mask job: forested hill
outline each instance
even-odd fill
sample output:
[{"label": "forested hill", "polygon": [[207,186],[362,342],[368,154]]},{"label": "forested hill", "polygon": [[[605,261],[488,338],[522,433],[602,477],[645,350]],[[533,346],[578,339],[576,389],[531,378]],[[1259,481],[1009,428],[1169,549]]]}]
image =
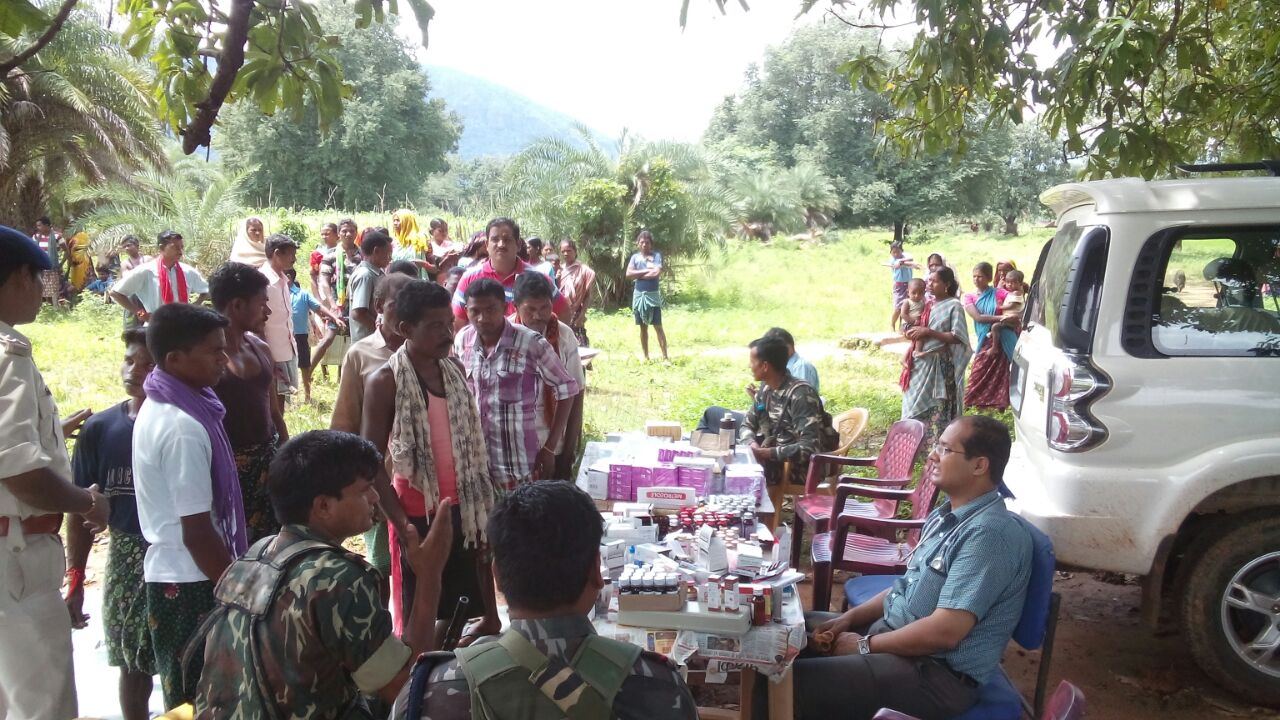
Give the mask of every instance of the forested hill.
[{"label": "forested hill", "polygon": [[[449,68],[429,65],[426,69],[431,87],[430,96],[444,99],[448,109],[460,115],[463,123],[463,132],[458,145],[458,154],[465,160],[487,155],[512,155],[536,139],[547,136],[572,138],[575,118],[536,102],[502,85]],[[612,151],[610,140],[597,132],[597,140],[608,150]]]}]

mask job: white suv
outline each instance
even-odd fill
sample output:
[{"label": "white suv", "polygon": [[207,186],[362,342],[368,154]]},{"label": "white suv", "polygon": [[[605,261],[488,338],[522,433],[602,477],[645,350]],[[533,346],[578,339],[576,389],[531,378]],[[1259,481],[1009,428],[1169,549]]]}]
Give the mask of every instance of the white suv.
[{"label": "white suv", "polygon": [[[1040,255],[1010,378],[1017,437],[1006,475],[1018,511],[1052,537],[1059,560],[1070,565],[1142,575],[1144,619],[1155,626],[1168,600],[1176,600],[1177,616],[1198,664],[1215,680],[1253,702],[1280,706],[1280,177],[1234,177],[1161,181],[1122,179],[1058,185],[1040,196],[1057,213],[1059,230]],[[1255,169],[1280,174],[1280,162],[1238,166],[1188,166],[1193,172]]]}]

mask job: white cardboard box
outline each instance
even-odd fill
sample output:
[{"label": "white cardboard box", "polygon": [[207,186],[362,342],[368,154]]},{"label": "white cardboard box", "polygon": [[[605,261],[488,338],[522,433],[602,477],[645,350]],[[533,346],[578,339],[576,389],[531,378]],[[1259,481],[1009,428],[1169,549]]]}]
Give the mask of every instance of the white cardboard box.
[{"label": "white cardboard box", "polygon": [[637,504],[648,504],[655,508],[676,509],[697,505],[697,494],[695,489],[690,487],[644,487],[637,490]]},{"label": "white cardboard box", "polygon": [[689,601],[683,611],[625,611],[620,608],[618,624],[648,628],[657,628],[683,630],[739,636],[744,634],[751,628],[749,611],[741,609],[737,612],[714,612],[702,610],[697,601]]},{"label": "white cardboard box", "polygon": [[593,468],[589,468],[586,473],[586,490],[591,498],[598,500],[604,500],[608,499],[608,492],[609,474],[607,469],[603,471]]}]

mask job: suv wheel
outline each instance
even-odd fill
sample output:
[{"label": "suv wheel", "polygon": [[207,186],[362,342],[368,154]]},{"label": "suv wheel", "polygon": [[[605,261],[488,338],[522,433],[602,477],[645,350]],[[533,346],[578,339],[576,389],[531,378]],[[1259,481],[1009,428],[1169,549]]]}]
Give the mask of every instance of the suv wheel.
[{"label": "suv wheel", "polygon": [[1249,701],[1270,706],[1280,706],[1280,518],[1272,511],[1265,516],[1233,517],[1214,531],[1192,541],[1199,549],[1184,567],[1182,618],[1192,653],[1199,666],[1218,683]]}]

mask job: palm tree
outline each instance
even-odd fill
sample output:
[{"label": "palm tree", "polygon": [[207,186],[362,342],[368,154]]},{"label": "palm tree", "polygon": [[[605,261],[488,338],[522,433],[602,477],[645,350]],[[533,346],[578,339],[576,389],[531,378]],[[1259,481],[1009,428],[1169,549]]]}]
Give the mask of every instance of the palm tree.
[{"label": "palm tree", "polygon": [[788,171],[788,182],[798,197],[806,226],[809,230],[811,237],[816,234],[817,230],[830,224],[830,213],[839,208],[839,200],[833,184],[818,166],[809,162],[800,162]]},{"label": "palm tree", "polygon": [[242,218],[241,191],[250,170],[234,174],[225,173],[218,165],[182,155],[176,145],[171,148],[171,171],[145,170],[124,181],[117,181],[70,190],[68,200],[94,208],[75,221],[75,230],[85,229],[96,237],[93,250],[97,253],[116,247],[125,235],[136,235],[147,245],[163,230],[172,229],[181,233],[185,240],[186,259],[208,273],[227,259],[236,223]]},{"label": "palm tree", "polygon": [[795,187],[791,184],[789,171],[767,168],[759,172],[739,176],[731,184],[739,199],[736,205],[738,233],[746,238],[756,238],[767,241],[776,233],[790,233],[803,225],[803,218],[800,207],[800,199]]},{"label": "palm tree", "polygon": [[[127,56],[114,37],[89,13],[75,13],[48,46],[0,79],[0,222],[27,228],[61,195],[61,188],[71,181],[100,183],[124,180],[137,171],[166,163],[148,74],[143,64]],[[0,56],[11,56],[30,44],[31,37],[0,35]]]},{"label": "palm tree", "polygon": [[620,302],[626,293],[625,268],[635,234],[644,227],[653,231],[667,260],[701,256],[709,241],[719,237],[728,223],[730,200],[712,183],[701,150],[695,146],[671,142],[647,142],[624,133],[616,145],[616,156],[604,151],[585,126],[577,126],[575,139],[546,138],[533,142],[511,160],[495,204],[534,230],[553,239],[571,237],[581,241],[580,252],[597,272],[597,288],[607,304]]}]

